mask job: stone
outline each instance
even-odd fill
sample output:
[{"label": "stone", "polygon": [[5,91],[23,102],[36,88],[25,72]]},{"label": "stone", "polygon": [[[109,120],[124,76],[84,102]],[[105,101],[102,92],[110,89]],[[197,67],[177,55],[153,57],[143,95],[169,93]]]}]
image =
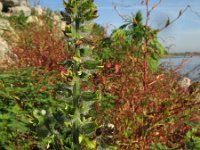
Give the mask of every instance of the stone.
[{"label": "stone", "polygon": [[34,23],[40,25],[38,26],[43,26],[44,25],[43,21],[36,16],[29,16],[26,22],[29,23]]},{"label": "stone", "polygon": [[18,6],[10,8],[10,12],[13,14],[19,15],[22,11],[23,12],[25,16],[30,16],[31,14],[31,8],[30,8],[26,6]]},{"label": "stone", "polygon": [[1,1],[3,5],[6,6],[10,7],[19,6],[27,6],[28,5],[27,0],[0,0],[0,3]]},{"label": "stone", "polygon": [[13,15],[10,13],[1,12],[3,13],[1,15],[4,17],[11,17]]},{"label": "stone", "polygon": [[0,0],[1,3],[2,1],[3,6],[3,10],[4,12],[8,12],[11,7],[20,6],[28,6],[27,0]]},{"label": "stone", "polygon": [[8,41],[5,41],[1,36],[0,38],[0,69],[2,69],[8,67],[9,65],[13,65],[15,62],[16,60],[17,62],[17,56],[11,52],[11,48],[7,42]]},{"label": "stone", "polygon": [[7,42],[1,37],[0,38],[0,60],[4,60],[9,52],[10,50],[10,49]]},{"label": "stone", "polygon": [[186,91],[188,89],[191,84],[191,79],[186,77],[182,77],[178,82],[181,88],[185,89]]},{"label": "stone", "polygon": [[37,16],[30,16],[28,17],[26,22],[29,23],[37,23],[39,20]]},{"label": "stone", "polygon": [[14,30],[11,26],[9,21],[5,19],[0,18],[0,36],[2,36],[4,32],[9,32],[14,35],[16,35],[15,31]]},{"label": "stone", "polygon": [[7,60],[9,60],[8,55],[10,51],[10,47],[9,47],[7,42],[1,37],[0,38],[0,67],[1,69],[4,65],[2,64]]},{"label": "stone", "polygon": [[3,5],[0,1],[0,13],[2,13],[3,7]]},{"label": "stone", "polygon": [[44,15],[43,14],[43,10],[41,6],[35,6],[37,7],[33,7],[32,9],[35,15],[40,16]]}]

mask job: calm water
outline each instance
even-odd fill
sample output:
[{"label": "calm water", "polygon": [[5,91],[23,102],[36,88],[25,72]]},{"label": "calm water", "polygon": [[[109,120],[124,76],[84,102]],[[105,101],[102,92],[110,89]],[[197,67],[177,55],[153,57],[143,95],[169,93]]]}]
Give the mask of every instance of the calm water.
[{"label": "calm water", "polygon": [[[185,75],[190,78],[194,81],[200,81],[200,56],[190,56],[192,57],[188,56],[184,57],[185,56],[177,56],[175,57],[163,58],[160,60],[160,64],[167,68],[173,69],[177,69],[177,71],[183,75]],[[176,68],[179,67],[179,69]]]}]

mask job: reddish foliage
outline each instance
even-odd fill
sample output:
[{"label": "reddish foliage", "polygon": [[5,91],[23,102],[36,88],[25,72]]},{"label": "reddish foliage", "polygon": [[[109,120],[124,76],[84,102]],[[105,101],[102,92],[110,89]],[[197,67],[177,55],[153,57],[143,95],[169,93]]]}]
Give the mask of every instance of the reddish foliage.
[{"label": "reddish foliage", "polygon": [[116,69],[112,73],[105,69],[104,71],[104,75],[107,76],[107,84],[105,84],[105,90],[110,93],[117,98],[115,100],[115,105],[114,109],[106,111],[105,116],[109,116],[111,119],[111,123],[115,124],[115,135],[116,141],[120,141],[119,149],[127,150],[132,149],[149,149],[151,144],[156,143],[162,143],[170,147],[175,147],[174,143],[179,144],[180,148],[184,147],[184,136],[191,126],[186,125],[184,121],[188,121],[191,116],[194,116],[196,112],[190,110],[191,106],[196,107],[200,106],[193,100],[186,100],[191,98],[188,92],[184,92],[177,83],[177,79],[175,74],[161,71],[156,74],[152,74],[151,72],[148,72],[148,79],[146,82],[146,88],[144,91],[143,80],[144,80],[142,76],[143,72],[142,61],[135,61],[134,59],[130,59],[129,54],[125,60],[121,62],[119,71],[117,69],[118,75],[115,74]]},{"label": "reddish foliage", "polygon": [[34,26],[28,30],[25,30],[21,35],[21,43],[17,44],[20,45],[14,48],[14,52],[17,56],[19,60],[19,62],[18,66],[20,67],[29,66],[40,67],[44,67],[48,69],[48,70],[52,70],[56,69],[62,71],[62,69],[59,64],[61,61],[65,60],[67,56],[65,46],[65,40],[57,35],[56,36],[57,30],[55,29],[50,29],[45,25],[41,26]]}]

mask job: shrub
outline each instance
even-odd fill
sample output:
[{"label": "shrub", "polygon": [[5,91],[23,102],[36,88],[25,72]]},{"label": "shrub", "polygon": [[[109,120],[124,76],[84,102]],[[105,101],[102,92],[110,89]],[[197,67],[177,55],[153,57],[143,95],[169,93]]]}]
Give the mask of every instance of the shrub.
[{"label": "shrub", "polygon": [[33,68],[22,68],[16,70],[14,69],[1,72],[0,77],[0,104],[1,102],[0,109],[0,131],[1,129],[0,136],[2,137],[0,141],[0,145],[1,149],[29,149],[33,148],[33,145],[39,146],[43,145],[38,141],[42,138],[38,134],[39,128],[36,128],[35,119],[36,115],[36,111],[38,112],[37,116],[44,116],[51,113],[51,111],[63,105],[62,100],[56,100],[54,99],[56,92],[56,86],[55,88],[56,79],[50,75],[51,74],[43,71],[44,70]]},{"label": "shrub", "polygon": [[191,124],[198,124],[198,121],[192,121],[192,117],[199,115],[198,109],[199,103],[197,98],[194,99],[192,95],[180,88],[177,82],[176,75],[171,72],[167,72],[160,70],[156,74],[148,73],[148,84],[147,91],[144,93],[143,84],[143,78],[141,77],[143,72],[142,63],[138,62],[136,58],[128,53],[125,58],[120,64],[121,68],[119,73],[115,74],[113,70],[111,74],[104,71],[104,75],[107,79],[107,83],[105,85],[105,91],[110,92],[115,101],[114,108],[106,111],[104,116],[111,119],[109,121],[115,125],[115,132],[114,137],[119,149],[148,149],[155,143],[160,143],[169,148],[184,148],[185,144],[184,137],[188,131],[192,128]]},{"label": "shrub", "polygon": [[15,47],[13,51],[17,56],[19,61],[18,66],[21,67],[29,66],[38,67],[43,67],[49,70],[54,70],[54,69],[58,70],[60,67],[59,63],[60,63],[67,58],[67,51],[64,38],[58,36],[58,30],[54,28],[55,29],[51,29],[46,26],[47,25],[40,26],[36,25],[32,25],[28,30],[26,30],[19,35],[21,39],[17,46]]}]

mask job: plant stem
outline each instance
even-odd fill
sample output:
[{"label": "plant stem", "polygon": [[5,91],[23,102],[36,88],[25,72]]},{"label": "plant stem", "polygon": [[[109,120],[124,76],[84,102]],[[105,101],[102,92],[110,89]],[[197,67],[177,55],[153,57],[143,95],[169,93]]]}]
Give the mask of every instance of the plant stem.
[{"label": "plant stem", "polygon": [[[75,82],[73,88],[73,106],[75,109],[75,115],[77,115],[77,110],[79,113],[79,102],[81,90],[80,85],[80,79],[78,75],[77,77],[79,67],[80,65],[78,61],[77,63],[76,59],[74,62],[73,71],[75,74]],[[79,134],[79,124],[77,119],[74,123],[73,121],[73,126],[72,131],[73,141],[75,148],[75,150],[79,150],[80,149],[79,136],[80,132]],[[79,27],[80,27],[79,23],[79,19],[77,17],[75,22],[76,36],[76,41],[79,40]],[[75,57],[80,57],[80,51],[79,46],[75,45]]]}]

